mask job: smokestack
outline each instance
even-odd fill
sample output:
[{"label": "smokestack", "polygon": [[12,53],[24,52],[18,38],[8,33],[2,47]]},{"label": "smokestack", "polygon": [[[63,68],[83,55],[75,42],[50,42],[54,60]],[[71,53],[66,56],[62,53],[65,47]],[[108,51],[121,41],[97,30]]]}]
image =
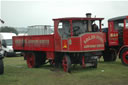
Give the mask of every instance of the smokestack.
[{"label": "smokestack", "polygon": [[[91,32],[92,30],[91,20],[88,20],[88,32]],[[88,18],[91,18],[91,13],[86,13],[86,17]]]},{"label": "smokestack", "polygon": [[86,17],[89,18],[91,18],[91,13],[86,13]]}]

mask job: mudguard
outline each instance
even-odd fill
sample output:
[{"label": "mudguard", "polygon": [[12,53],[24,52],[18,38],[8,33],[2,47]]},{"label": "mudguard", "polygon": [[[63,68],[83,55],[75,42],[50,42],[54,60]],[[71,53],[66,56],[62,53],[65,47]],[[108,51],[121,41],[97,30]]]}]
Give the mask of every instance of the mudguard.
[{"label": "mudguard", "polygon": [[119,56],[121,52],[124,48],[128,48],[128,45],[126,45],[122,46],[119,50],[118,55],[120,59],[120,56]]}]

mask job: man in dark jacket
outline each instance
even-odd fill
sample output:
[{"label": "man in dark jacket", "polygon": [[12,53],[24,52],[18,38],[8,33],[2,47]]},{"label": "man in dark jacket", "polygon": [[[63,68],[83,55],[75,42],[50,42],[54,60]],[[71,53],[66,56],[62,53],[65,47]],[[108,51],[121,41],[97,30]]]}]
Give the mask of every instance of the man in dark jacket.
[{"label": "man in dark jacket", "polygon": [[98,32],[98,26],[94,23],[92,26],[92,32]]},{"label": "man in dark jacket", "polygon": [[[2,45],[1,40],[0,42],[0,74],[3,74],[4,72],[4,68],[3,59],[3,55],[1,53],[2,47],[1,49]],[[4,21],[0,19],[0,21],[3,25],[4,23]]]}]

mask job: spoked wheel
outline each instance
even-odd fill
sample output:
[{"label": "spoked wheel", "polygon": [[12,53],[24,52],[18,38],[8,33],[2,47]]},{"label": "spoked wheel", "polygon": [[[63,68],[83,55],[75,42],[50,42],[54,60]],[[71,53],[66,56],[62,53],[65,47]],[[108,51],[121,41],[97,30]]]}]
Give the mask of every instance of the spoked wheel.
[{"label": "spoked wheel", "polygon": [[65,72],[69,72],[70,74],[71,70],[71,61],[69,56],[67,55],[66,54],[63,58],[62,63],[63,68]]},{"label": "spoked wheel", "polygon": [[28,55],[26,56],[27,58],[27,64],[29,68],[32,68],[37,67],[35,60],[35,54],[31,52],[26,54]]},{"label": "spoked wheel", "polygon": [[121,61],[124,65],[128,66],[128,48],[124,48],[121,53],[120,55],[121,59]]},{"label": "spoked wheel", "polygon": [[36,52],[28,52],[30,53],[26,53],[25,56],[27,60],[28,67],[31,68],[35,68],[39,67],[44,64],[45,64],[46,58],[46,56],[40,53]]}]

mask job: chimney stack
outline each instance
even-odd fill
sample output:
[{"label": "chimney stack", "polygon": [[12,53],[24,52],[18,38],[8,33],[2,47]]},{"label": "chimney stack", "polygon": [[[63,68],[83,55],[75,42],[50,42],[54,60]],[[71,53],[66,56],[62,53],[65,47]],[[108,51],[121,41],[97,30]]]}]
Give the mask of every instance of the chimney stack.
[{"label": "chimney stack", "polygon": [[91,13],[86,13],[86,17],[89,18],[91,18]]},{"label": "chimney stack", "polygon": [[[91,32],[92,30],[91,20],[88,20],[88,32]],[[91,13],[86,13],[86,17],[88,18],[91,18]]]}]

